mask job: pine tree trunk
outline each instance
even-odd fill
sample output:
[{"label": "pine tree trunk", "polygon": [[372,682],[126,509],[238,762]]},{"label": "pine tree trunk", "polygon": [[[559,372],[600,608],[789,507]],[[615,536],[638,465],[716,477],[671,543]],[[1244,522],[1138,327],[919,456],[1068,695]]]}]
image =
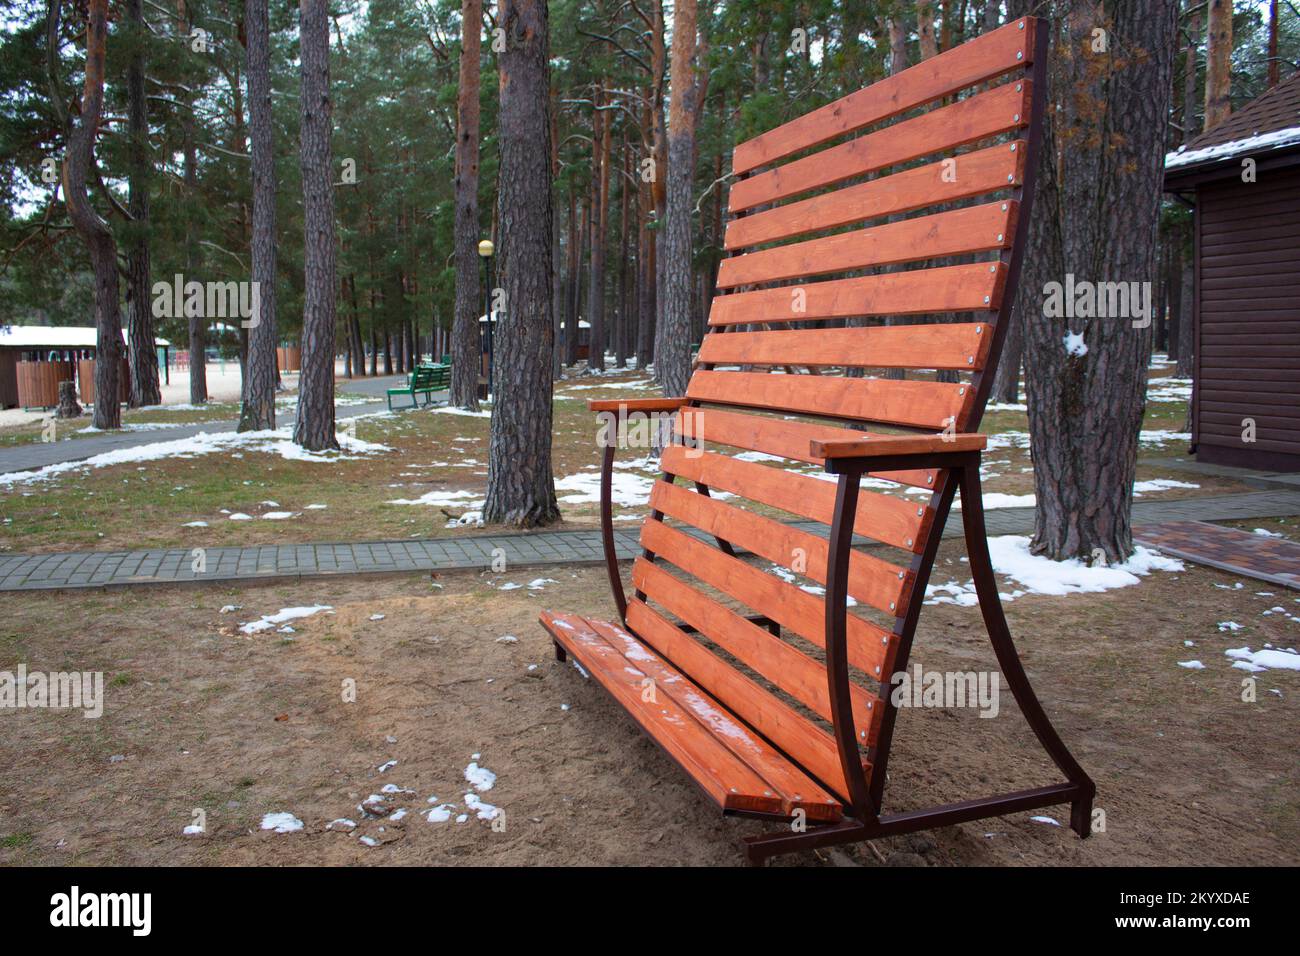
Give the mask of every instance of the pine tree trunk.
[{"label": "pine tree trunk", "polygon": [[455,169],[454,261],[455,265],[455,300],[453,318],[450,405],[473,410],[478,410],[478,382],[480,371],[480,338],[481,288],[479,256],[477,252],[479,237],[478,201],[480,104],[479,99],[482,19],[481,0],[462,0],[462,42],[459,67]]},{"label": "pine tree trunk", "polygon": [[252,207],[251,276],[257,290],[258,309],[251,322],[239,431],[267,430],[275,428],[276,340],[276,189],[270,73],[270,45],[268,0],[248,0],[246,7],[247,71],[252,178]]},{"label": "pine tree trunk", "polygon": [[94,303],[97,334],[93,425],[100,429],[120,428],[119,379],[122,347],[116,243],[110,228],[90,203],[87,190],[96,162],[94,151],[96,134],[103,112],[108,0],[87,0],[87,13],[85,78],[80,112],[70,133],[63,171],[63,191],[70,221],[88,247],[94,278]]},{"label": "pine tree trunk", "polygon": [[572,366],[577,362],[580,343],[580,331],[582,278],[581,274],[585,241],[584,219],[580,203],[571,194],[570,215],[570,231],[572,247],[569,260],[569,292],[568,311],[566,315],[566,331],[564,344],[566,365]]},{"label": "pine tree trunk", "polygon": [[[1035,467],[1036,519],[1031,551],[1055,559],[1123,561],[1132,553],[1130,515],[1138,436],[1143,416],[1151,329],[1135,326],[1132,317],[1088,318],[1049,306],[1047,282],[1082,281],[1154,281],[1156,239],[1177,10],[1175,0],[1123,0],[1109,5],[1110,52],[1093,53],[1090,41],[1095,21],[1078,13],[1053,26],[1048,101],[1061,104],[1047,113],[1037,172],[1039,183],[1020,294],[1027,320],[1024,324],[1029,419]],[[1080,335],[1086,351],[1065,346],[1069,334]]]},{"label": "pine tree trunk", "polygon": [[551,451],[553,409],[551,364],[554,345],[551,309],[551,189],[549,99],[548,18],[546,0],[500,0],[499,22],[504,31],[505,49],[499,54],[499,186],[500,242],[497,279],[504,292],[505,309],[501,321],[495,376],[500,384],[491,419],[488,484],[483,515],[485,521],[529,527],[551,524],[560,518],[553,482]]},{"label": "pine tree trunk", "polygon": [[[193,95],[183,90],[180,95],[184,105],[180,111],[182,134],[183,174],[185,200],[184,211],[186,282],[198,279],[195,273],[199,265],[197,249],[197,152],[193,105]],[[200,405],[209,401],[206,380],[206,317],[187,311],[188,342],[190,357],[190,404]],[[182,36],[189,37],[193,26],[187,0],[178,0],[178,15]]]},{"label": "pine tree trunk", "polygon": [[668,139],[667,202],[664,241],[662,330],[656,364],[665,395],[680,396],[685,394],[690,374],[690,338],[692,301],[691,208],[699,88],[695,74],[695,60],[697,33],[697,8],[695,0],[679,0],[676,4],[671,55],[671,96]]},{"label": "pine tree trunk", "polygon": [[335,331],[335,277],[336,255],[331,137],[332,130],[329,67],[329,31],[328,6],[325,0],[300,0],[301,118],[300,151],[303,191],[304,227],[304,306],[302,348],[302,364],[294,441],[312,452],[339,448],[335,432],[334,383]]},{"label": "pine tree trunk", "polygon": [[128,124],[130,137],[129,210],[132,217],[127,263],[127,297],[130,381],[129,403],[132,408],[161,404],[157,350],[153,326],[149,245],[150,210],[149,206],[150,170],[147,109],[145,89],[144,44],[148,41],[143,19],[143,0],[126,0],[126,10],[132,48],[127,70]]},{"label": "pine tree trunk", "polygon": [[1233,0],[1208,0],[1208,10],[1204,129],[1208,131],[1225,121],[1231,113],[1231,58],[1233,43]]}]

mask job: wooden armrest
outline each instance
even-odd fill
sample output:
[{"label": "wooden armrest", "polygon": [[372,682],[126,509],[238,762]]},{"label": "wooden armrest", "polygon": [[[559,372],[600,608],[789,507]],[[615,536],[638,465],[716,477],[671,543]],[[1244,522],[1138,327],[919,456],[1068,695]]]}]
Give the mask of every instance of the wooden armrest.
[{"label": "wooden armrest", "polygon": [[661,412],[677,410],[686,404],[687,398],[637,398],[637,399],[587,400],[589,410],[596,412]]},{"label": "wooden armrest", "polygon": [[862,440],[840,441],[811,440],[810,447],[812,456],[823,459],[858,458],[974,451],[985,448],[987,440],[985,435],[972,433],[963,433],[951,435],[885,435]]}]

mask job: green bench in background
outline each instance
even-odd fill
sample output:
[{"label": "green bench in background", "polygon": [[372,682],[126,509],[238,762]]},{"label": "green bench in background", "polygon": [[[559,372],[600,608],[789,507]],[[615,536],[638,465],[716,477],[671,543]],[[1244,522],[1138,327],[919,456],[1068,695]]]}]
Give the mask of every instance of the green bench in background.
[{"label": "green bench in background", "polygon": [[[387,389],[387,400],[389,409],[392,410],[393,395],[410,395],[413,407],[417,407],[418,403],[416,396],[420,394],[430,395],[435,392],[447,390],[450,384],[450,366],[441,364],[429,365],[422,364],[409,374],[407,385],[400,387]],[[430,397],[425,404],[431,404],[432,400]]]}]

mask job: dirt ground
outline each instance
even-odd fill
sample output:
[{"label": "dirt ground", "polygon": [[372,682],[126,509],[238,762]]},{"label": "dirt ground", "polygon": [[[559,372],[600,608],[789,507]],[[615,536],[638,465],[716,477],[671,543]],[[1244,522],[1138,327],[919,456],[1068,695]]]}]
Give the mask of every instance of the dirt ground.
[{"label": "dirt ground", "polygon": [[[612,610],[601,568],[548,568],[507,573],[346,579],[225,589],[163,588],[7,596],[0,631],[0,670],[103,670],[107,700],[103,717],[27,709],[0,711],[0,864],[739,864],[736,840],[764,825],[721,817],[600,688],[557,661],[536,616],[543,606],[609,616]],[[1257,703],[1241,702],[1243,671],[1229,668],[1228,647],[1296,646],[1300,623],[1263,611],[1282,604],[1295,616],[1298,595],[1190,565],[1184,573],[1156,573],[1137,586],[1098,594],[1020,597],[1006,608],[1030,676],[1062,736],[1096,781],[1107,828],[1087,841],[1024,813],[856,847],[783,858],[782,864],[941,865],[1300,864],[1300,804],[1295,735],[1300,709],[1300,672],[1260,672]],[[901,711],[885,809],[902,810],[1058,780],[1006,692],[998,718],[981,719],[971,710],[913,709]],[[926,606],[914,658],[930,669],[991,670],[993,659],[975,608]],[[504,811],[504,829],[462,814],[471,760],[496,773],[495,786],[478,794]],[[320,603],[335,609],[289,623],[295,633],[240,634],[238,625],[283,608]],[[401,821],[363,818],[357,804],[395,784],[384,807],[410,811]],[[305,823],[304,832],[279,834],[258,829],[264,813],[289,812]],[[966,578],[958,549],[949,544],[933,579]],[[182,836],[197,808],[206,813],[206,836]],[[423,810],[454,804],[447,822],[427,823]],[[355,832],[326,829],[338,817],[357,821]],[[500,587],[552,578],[538,590]],[[356,681],[356,702],[342,700],[346,681]],[[1205,662],[1204,671],[1176,666],[1191,657]],[[1217,625],[1229,619],[1244,630],[1223,634]],[[1064,822],[1065,807],[1039,812]]]}]

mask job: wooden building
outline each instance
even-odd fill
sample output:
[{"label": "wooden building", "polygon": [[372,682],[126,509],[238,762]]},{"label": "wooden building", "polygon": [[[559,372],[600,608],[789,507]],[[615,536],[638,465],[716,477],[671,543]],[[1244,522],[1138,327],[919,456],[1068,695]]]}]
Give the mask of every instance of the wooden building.
[{"label": "wooden building", "polygon": [[1276,471],[1300,471],[1300,77],[1300,72],[1257,98],[1221,124],[1165,158],[1165,189],[1194,207],[1194,337],[1193,450],[1201,461]]},{"label": "wooden building", "polygon": [[[60,327],[8,325],[0,324],[0,409],[21,405],[31,407],[49,407],[57,403],[57,384],[60,379],[82,378],[80,371],[82,361],[94,359],[97,346],[97,330],[93,327]],[[169,340],[155,336],[158,351],[160,372],[169,378]],[[88,394],[89,382],[81,381],[82,396]],[[125,350],[127,335],[123,330],[123,344]],[[47,364],[53,367],[47,369],[39,367]]]}]

